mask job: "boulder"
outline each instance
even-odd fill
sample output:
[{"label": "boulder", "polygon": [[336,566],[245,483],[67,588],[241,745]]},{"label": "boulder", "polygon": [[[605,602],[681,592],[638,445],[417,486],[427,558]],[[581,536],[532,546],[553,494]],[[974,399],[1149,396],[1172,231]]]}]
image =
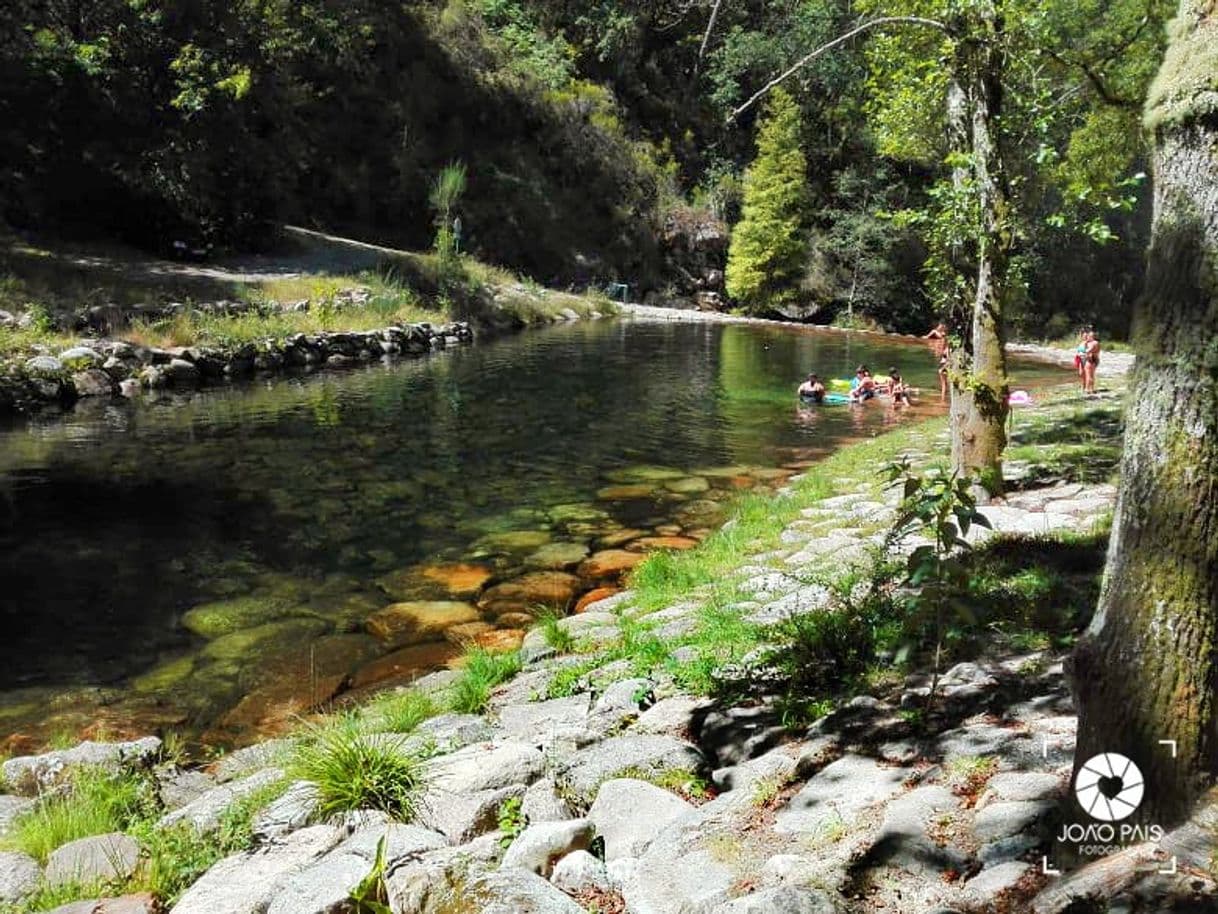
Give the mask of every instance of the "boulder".
[{"label": "boulder", "polygon": [[606,860],[641,856],[653,840],[670,824],[694,809],[692,805],[674,794],[646,782],[626,778],[610,780],[601,785],[587,817],[604,843]]},{"label": "boulder", "polygon": [[112,396],[116,389],[115,381],[108,373],[99,368],[93,368],[77,372],[72,375],[72,385],[79,397],[105,397]]},{"label": "boulder", "polygon": [[437,599],[466,600],[476,596],[493,575],[493,571],[486,566],[473,563],[435,563],[418,566],[414,566],[389,573],[377,579],[377,584],[394,599],[401,600]]},{"label": "boulder", "polygon": [[756,892],[720,905],[714,909],[713,914],[838,914],[845,909],[838,905],[828,893],[808,888],[788,887],[777,887]]},{"label": "boulder", "polygon": [[202,834],[210,833],[219,827],[224,814],[235,802],[283,780],[284,774],[279,768],[268,768],[240,780],[222,784],[210,790],[192,802],[163,816],[157,823],[158,828],[167,828],[181,824],[189,825]]},{"label": "boulder", "polygon": [[117,772],[128,766],[142,766],[150,764],[161,751],[161,740],[155,737],[148,737],[136,741],[112,743],[86,741],[68,750],[56,751],[36,756],[22,756],[6,760],[0,769],[4,782],[19,793],[33,795],[58,784],[73,770],[83,767],[101,768],[110,772]]},{"label": "boulder", "polygon": [[588,849],[596,831],[588,819],[574,819],[563,821],[547,822],[529,825],[512,842],[505,853],[502,863],[503,868],[518,867],[548,877],[557,861],[573,851]]},{"label": "boulder", "polygon": [[533,607],[538,605],[563,609],[572,601],[580,585],[579,577],[560,571],[534,571],[488,588],[479,599],[479,606],[485,609],[492,609],[505,606]]},{"label": "boulder", "polygon": [[555,775],[560,791],[578,803],[590,806],[602,784],[614,778],[659,775],[674,771],[697,772],[705,768],[705,759],[693,745],[671,737],[643,735],[614,737],[576,752],[560,763]]},{"label": "boulder", "polygon": [[466,793],[497,789],[517,784],[530,784],[540,776],[545,766],[543,753],[528,743],[513,741],[497,741],[469,746],[450,754],[427,761],[424,779],[430,790],[452,793]]},{"label": "boulder", "polygon": [[645,559],[645,554],[619,549],[608,549],[593,554],[578,566],[578,576],[588,581],[616,580]]},{"label": "boulder", "polygon": [[510,738],[542,745],[550,742],[551,738],[581,731],[588,717],[590,700],[588,694],[578,694],[573,696],[538,702],[505,706],[499,713],[498,727]]},{"label": "boulder", "polygon": [[9,829],[13,821],[22,814],[32,809],[35,801],[31,798],[4,795],[0,795],[0,835],[5,834]]},{"label": "boulder", "polygon": [[592,605],[615,595],[621,591],[616,587],[605,586],[596,588],[584,594],[576,603],[573,610],[573,614],[581,614],[588,610]]},{"label": "boulder", "polygon": [[524,797],[525,787],[522,783],[498,788],[460,792],[453,792],[432,788],[425,791],[418,801],[417,821],[427,828],[443,834],[453,845],[468,842],[497,829],[501,807],[510,800]]},{"label": "boulder", "polygon": [[558,861],[550,878],[551,883],[568,894],[579,894],[590,890],[609,891],[612,887],[608,871],[604,862],[598,859],[586,850],[576,850]]},{"label": "boulder", "polygon": [[893,797],[903,789],[903,782],[913,773],[907,769],[883,767],[873,759],[857,756],[847,755],[825,767],[806,784],[777,816],[775,830],[783,834],[801,833],[817,835],[836,827],[851,827],[868,807]]},{"label": "boulder", "polygon": [[75,346],[61,352],[58,357],[59,361],[66,369],[77,372],[82,372],[87,369],[99,367],[103,361],[102,355],[92,349],[84,346]]},{"label": "boulder", "polygon": [[15,904],[34,890],[39,882],[40,869],[36,861],[24,853],[5,851],[0,851],[0,905]]},{"label": "boulder", "polygon": [[43,878],[49,886],[58,886],[70,883],[90,883],[126,880],[134,873],[140,854],[139,844],[132,838],[117,832],[108,834],[83,838],[68,843],[56,849],[49,857]]},{"label": "boulder", "polygon": [[546,777],[529,786],[523,798],[521,809],[521,813],[529,823],[570,820],[574,817],[566,803],[558,794],[553,779]]},{"label": "boulder", "polygon": [[331,914],[344,910],[351,892],[375,865],[378,842],[384,839],[386,873],[417,860],[425,852],[445,847],[447,842],[442,835],[417,826],[396,824],[359,830],[335,848],[301,871],[288,874],[280,880],[266,909],[266,914]]},{"label": "boulder", "polygon": [[442,668],[461,655],[462,647],[449,641],[435,641],[401,648],[367,663],[355,671],[351,678],[352,688],[361,688],[378,683],[393,681],[405,681],[428,672]]},{"label": "boulder", "polygon": [[452,879],[446,891],[429,892],[421,907],[401,905],[394,908],[417,914],[521,914],[586,914],[585,908],[538,875],[519,868],[505,868],[494,872],[485,872],[468,879]]},{"label": "boulder", "polygon": [[305,869],[336,846],[343,837],[343,830],[335,826],[321,825],[303,829],[278,842],[228,857],[213,866],[185,892],[173,909],[173,914],[263,914],[288,877]]},{"label": "boulder", "polygon": [[524,558],[525,567],[554,570],[563,570],[577,565],[588,556],[588,548],[586,544],[577,542],[550,542]]},{"label": "boulder", "polygon": [[38,355],[27,360],[24,365],[26,375],[37,378],[56,378],[62,375],[65,369],[64,364],[54,357],[46,355]]},{"label": "boulder", "polygon": [[369,617],[366,624],[368,632],[384,643],[395,646],[411,641],[425,641],[442,637],[446,629],[457,624],[479,621],[482,617],[476,607],[468,603],[453,601],[416,601],[392,604]]},{"label": "boulder", "polygon": [[316,815],[320,805],[320,795],[315,784],[308,781],[296,781],[282,795],[256,814],[252,822],[252,833],[257,839],[266,840],[282,837],[307,825]]}]

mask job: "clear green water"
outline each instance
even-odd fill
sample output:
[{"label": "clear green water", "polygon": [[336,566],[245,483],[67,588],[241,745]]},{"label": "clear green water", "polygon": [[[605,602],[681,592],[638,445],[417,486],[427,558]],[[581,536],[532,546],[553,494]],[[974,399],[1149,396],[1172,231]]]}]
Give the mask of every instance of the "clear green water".
[{"label": "clear green water", "polygon": [[[85,404],[63,417],[49,417],[0,429],[0,739],[19,732],[42,737],[100,720],[118,730],[171,726],[205,730],[255,690],[288,692],[301,675],[300,652],[332,655],[352,670],[389,649],[362,633],[365,616],[393,600],[375,584],[382,574],[428,561],[481,561],[501,581],[524,571],[522,553],[488,547],[485,536],[506,531],[540,531],[556,541],[588,544],[615,528],[704,527],[723,519],[730,475],[711,476],[707,493],[679,496],[660,488],[655,497],[619,502],[596,501],[598,489],[631,478],[629,467],[649,464],[696,476],[705,468],[797,466],[851,440],[940,410],[933,360],[921,345],[864,336],[758,327],[622,321],[568,325],[387,367],[269,382],[150,403]],[[928,393],[916,408],[898,413],[878,401],[862,407],[800,408],[793,390],[807,370],[844,378],[862,360],[879,373],[894,364]],[[246,598],[255,609],[237,620],[238,636],[211,643],[182,626],[184,612],[210,601]],[[240,738],[246,719],[238,715],[217,738]],[[245,638],[242,627],[271,622]]]}]

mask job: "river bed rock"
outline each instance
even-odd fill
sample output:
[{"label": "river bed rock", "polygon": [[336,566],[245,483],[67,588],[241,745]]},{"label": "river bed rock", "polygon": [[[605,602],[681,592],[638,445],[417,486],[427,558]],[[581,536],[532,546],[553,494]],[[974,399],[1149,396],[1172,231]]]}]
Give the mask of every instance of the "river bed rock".
[{"label": "river bed rock", "polygon": [[469,603],[454,601],[413,601],[393,604],[384,608],[369,618],[366,623],[368,632],[386,645],[398,646],[410,641],[426,641],[441,637],[448,628],[454,625],[482,620],[477,608]]}]

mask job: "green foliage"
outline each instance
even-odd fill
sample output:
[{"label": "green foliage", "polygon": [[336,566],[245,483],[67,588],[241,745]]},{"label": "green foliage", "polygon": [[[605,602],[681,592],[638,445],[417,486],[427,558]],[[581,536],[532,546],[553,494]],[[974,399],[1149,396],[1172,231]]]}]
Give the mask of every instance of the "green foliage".
[{"label": "green foliage", "polygon": [[807,163],[801,147],[801,127],[799,111],[790,95],[777,88],[772,95],[757,139],[757,156],[746,175],[741,221],[733,228],[726,273],[726,287],[729,294],[752,312],[759,313],[794,299],[805,256],[805,239],[808,198],[806,182]]},{"label": "green foliage", "polygon": [[499,841],[501,847],[505,849],[524,831],[528,824],[528,820],[522,809],[523,800],[519,797],[510,797],[502,803],[498,811],[498,828],[501,834]]},{"label": "green foliage", "polygon": [[81,769],[72,776],[69,788],[63,792],[45,797],[31,810],[15,820],[9,833],[0,838],[0,846],[23,852],[44,864],[55,849],[73,840],[122,830],[135,821],[155,801],[151,786],[143,775],[128,773],[115,774],[101,769]]},{"label": "green foliage", "polygon": [[447,279],[449,274],[457,269],[458,241],[453,224],[455,208],[466,189],[467,177],[465,165],[458,161],[445,166],[433,181],[429,196],[429,203],[435,215],[436,233],[434,249],[439,260],[443,278]]},{"label": "green foliage", "polygon": [[1149,130],[1156,131],[1168,125],[1178,125],[1213,116],[1218,110],[1218,38],[1213,27],[1214,5],[1212,0],[1189,0],[1168,27],[1171,38],[1163,64],[1150,87],[1146,102],[1144,123]]},{"label": "green foliage", "polygon": [[131,888],[150,892],[167,908],[172,908],[183,892],[218,861],[253,846],[252,822],[255,815],[282,794],[289,784],[286,780],[279,780],[235,801],[221,814],[217,828],[203,835],[188,822],[167,828],[157,828],[156,817],[145,817],[128,830],[139,841],[145,858]]},{"label": "green foliage", "polygon": [[551,607],[545,607],[538,617],[538,626],[542,632],[546,644],[560,653],[569,653],[575,646],[575,639],[571,632],[564,628],[559,624],[565,615]]},{"label": "green foliage", "polygon": [[314,782],[320,795],[319,814],[323,818],[338,813],[361,809],[381,810],[401,821],[409,820],[414,814],[416,797],[422,786],[421,760],[405,751],[397,740],[364,733],[357,717],[345,715],[334,722],[314,729],[298,749],[290,768],[293,777]]},{"label": "green foliage", "polygon": [[929,539],[931,543],[916,546],[908,557],[903,583],[907,591],[908,629],[918,637],[927,626],[933,629],[933,676],[928,702],[933,701],[941,669],[944,641],[949,612],[953,612],[967,623],[976,624],[975,612],[966,598],[970,575],[960,553],[972,548],[965,538],[973,526],[990,527],[990,522],[978,511],[972,489],[977,483],[972,479],[936,466],[926,477],[913,472],[907,459],[891,464],[887,472],[889,481],[902,487],[902,499],[889,536],[889,542],[900,543],[915,532]]},{"label": "green foliage", "polygon": [[384,732],[404,734],[412,732],[424,721],[441,713],[442,709],[432,696],[418,690],[393,691],[379,696],[360,708],[359,715],[362,728],[369,732]]},{"label": "green foliage", "polygon": [[387,870],[386,859],[386,836],[382,836],[378,841],[374,863],[369,872],[351,892],[349,898],[353,908],[352,914],[392,914],[389,904],[388,888],[385,879]]},{"label": "green foliage", "polygon": [[474,648],[467,653],[460,677],[452,686],[450,702],[452,709],[459,713],[481,713],[486,707],[492,689],[518,673],[522,667],[519,651],[495,653],[481,648]]}]

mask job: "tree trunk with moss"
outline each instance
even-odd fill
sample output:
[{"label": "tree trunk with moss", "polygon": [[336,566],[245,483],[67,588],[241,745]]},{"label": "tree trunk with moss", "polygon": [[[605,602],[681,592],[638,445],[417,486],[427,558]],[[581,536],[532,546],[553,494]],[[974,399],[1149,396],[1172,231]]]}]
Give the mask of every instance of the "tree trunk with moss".
[{"label": "tree trunk with moss", "polygon": [[1136,364],[1127,422],[1119,499],[1097,615],[1075,653],[1072,672],[1081,714],[1075,770],[1098,752],[1119,752],[1136,762],[1146,782],[1138,819],[1167,825],[1183,819],[1218,774],[1218,721],[1214,710],[1218,674],[1218,261],[1218,4],[1213,0],[1182,0],[1168,53],[1148,99],[1147,124],[1154,133],[1155,211],[1146,292],[1135,317]]},{"label": "tree trunk with moss", "polygon": [[995,127],[1002,108],[1002,64],[1001,20],[993,4],[983,4],[975,28],[962,30],[956,60],[957,71],[964,74],[970,121],[971,163],[977,201],[976,278],[970,326],[964,329],[965,347],[954,356],[952,370],[952,464],[958,472],[978,475],[991,493],[1001,491],[1008,388],[1002,306],[1007,295],[1010,242],[1010,199]]}]

